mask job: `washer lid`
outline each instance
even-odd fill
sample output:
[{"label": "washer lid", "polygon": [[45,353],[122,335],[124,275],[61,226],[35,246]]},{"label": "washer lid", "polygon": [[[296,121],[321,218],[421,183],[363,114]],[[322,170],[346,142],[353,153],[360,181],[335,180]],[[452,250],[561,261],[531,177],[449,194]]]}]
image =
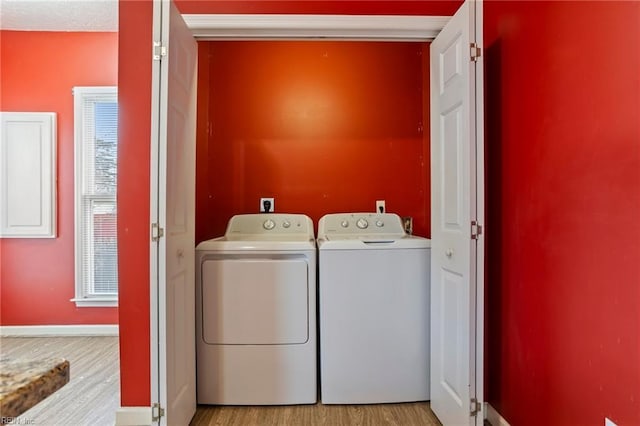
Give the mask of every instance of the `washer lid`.
[{"label": "washer lid", "polygon": [[330,237],[322,239],[318,239],[318,246],[319,250],[378,250],[401,249],[429,249],[431,246],[431,240],[422,237],[405,235],[405,236],[398,238],[381,237],[377,236],[369,237],[365,236],[361,237]]}]

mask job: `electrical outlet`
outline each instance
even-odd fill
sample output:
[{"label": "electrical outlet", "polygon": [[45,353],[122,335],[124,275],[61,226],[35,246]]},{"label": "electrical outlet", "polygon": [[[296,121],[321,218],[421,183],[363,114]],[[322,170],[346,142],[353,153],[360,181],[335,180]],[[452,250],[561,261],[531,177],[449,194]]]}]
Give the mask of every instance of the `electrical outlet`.
[{"label": "electrical outlet", "polygon": [[386,212],[385,201],[386,200],[377,200],[376,203],[376,213],[384,213]]},{"label": "electrical outlet", "polygon": [[276,211],[275,210],[275,206],[274,199],[273,197],[269,198],[264,198],[264,197],[260,199],[260,206],[259,211],[267,213]]},{"label": "electrical outlet", "polygon": [[412,217],[406,216],[401,217],[401,218],[405,232],[409,235],[413,235],[413,221]]},{"label": "electrical outlet", "polygon": [[605,418],[605,426],[617,426],[617,424],[612,421],[608,418]]}]

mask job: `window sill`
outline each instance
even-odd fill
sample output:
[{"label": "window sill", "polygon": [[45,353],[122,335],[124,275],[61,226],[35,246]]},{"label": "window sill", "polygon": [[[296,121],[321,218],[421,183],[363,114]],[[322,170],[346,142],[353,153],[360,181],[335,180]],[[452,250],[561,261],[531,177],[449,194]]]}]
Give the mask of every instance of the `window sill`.
[{"label": "window sill", "polygon": [[69,300],[76,303],[76,307],[118,307],[118,301],[117,297],[106,297],[100,298],[97,297],[93,298],[84,298],[80,299],[76,298]]}]

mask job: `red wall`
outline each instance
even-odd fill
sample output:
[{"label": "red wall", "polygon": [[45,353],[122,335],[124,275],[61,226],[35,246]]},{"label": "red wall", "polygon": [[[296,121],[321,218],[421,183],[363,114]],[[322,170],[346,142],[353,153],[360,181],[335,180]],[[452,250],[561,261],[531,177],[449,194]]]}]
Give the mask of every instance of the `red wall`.
[{"label": "red wall", "polygon": [[258,212],[260,196],[275,197],[275,211],[305,213],[316,222],[325,213],[348,211],[375,211],[375,199],[385,199],[388,211],[414,217],[415,234],[426,235],[429,228],[429,191],[423,178],[429,174],[429,157],[423,157],[423,90],[423,70],[427,70],[420,43],[298,41],[286,42],[201,42],[199,63],[208,63],[209,72],[200,74],[199,96],[209,99],[207,119],[197,124],[206,136],[198,141],[198,155],[198,167],[206,168],[208,174],[198,170],[197,241],[223,235],[228,219],[234,214]]},{"label": "red wall", "polygon": [[0,325],[11,325],[114,324],[118,322],[117,308],[78,308],[71,300],[75,294],[74,277],[74,147],[72,86],[117,85],[117,33],[29,32],[1,31],[0,60],[2,65],[0,105],[3,111],[57,112],[57,163],[58,175],[57,222],[58,236],[54,239],[0,239],[1,263],[0,280],[1,284]]},{"label": "red wall", "polygon": [[120,381],[122,406],[150,406],[150,182],[151,92],[152,2],[120,0],[119,5],[119,65],[118,70],[119,92],[118,208],[118,242],[120,346]]},{"label": "red wall", "polygon": [[[151,62],[149,58],[149,47],[152,41],[152,0],[129,1],[119,0],[119,80],[120,134],[118,202],[119,206],[119,258],[120,302],[119,306],[121,365],[121,406],[148,405],[150,400],[149,325],[149,181],[148,176],[150,129],[150,106]],[[452,14],[462,2],[399,1],[294,2],[248,1],[177,1],[181,13],[318,13],[444,15]],[[197,152],[198,158],[206,151],[206,146],[200,145]],[[202,138],[203,128],[198,128],[198,138]],[[200,64],[199,70],[206,69],[206,65]],[[202,119],[202,111],[198,110],[198,118]],[[198,99],[198,107],[202,107],[202,100]],[[196,178],[201,181],[201,172]]]},{"label": "red wall", "polygon": [[[487,310],[487,399],[513,424],[601,424],[605,414],[621,425],[640,423],[639,409],[638,276],[640,231],[634,216],[640,208],[638,102],[638,3],[530,3],[485,1],[485,35],[487,146]],[[148,163],[150,62],[147,57],[151,31],[151,3],[120,1],[121,60],[131,61],[120,69],[121,108],[126,106],[131,126],[121,135],[133,152],[127,157],[121,156],[120,170],[130,168],[131,178],[120,186],[121,197],[128,196],[131,204],[120,229],[129,227],[129,253],[137,259],[121,265],[120,278],[128,293],[121,299],[122,405],[142,405],[149,401],[148,314],[148,181],[143,177]],[[180,2],[183,12],[245,12],[258,13],[296,11],[313,3],[310,13],[373,13],[381,9],[392,14],[396,7],[415,8],[416,13],[431,14],[428,2],[383,2],[278,2],[226,2]]]},{"label": "red wall", "polygon": [[485,36],[487,152],[487,296],[488,328],[486,381],[488,401],[513,425],[602,425],[606,416],[621,425],[640,425],[640,114],[640,2],[485,2]]}]

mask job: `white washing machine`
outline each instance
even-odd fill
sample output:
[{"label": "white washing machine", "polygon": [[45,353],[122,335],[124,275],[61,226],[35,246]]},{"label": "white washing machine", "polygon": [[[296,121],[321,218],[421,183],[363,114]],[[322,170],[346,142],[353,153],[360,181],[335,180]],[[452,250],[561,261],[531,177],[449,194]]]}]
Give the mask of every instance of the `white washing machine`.
[{"label": "white washing machine", "polygon": [[309,404],[317,402],[316,300],[316,248],[312,221],[308,216],[297,214],[250,214],[233,216],[229,223],[224,237],[201,242],[196,249],[197,399],[199,404],[250,405]]},{"label": "white washing machine", "polygon": [[430,327],[430,240],[405,234],[401,219],[395,214],[350,213],[325,215],[320,221],[318,231],[320,354],[321,400],[323,404],[360,404],[420,401],[429,399]]}]

